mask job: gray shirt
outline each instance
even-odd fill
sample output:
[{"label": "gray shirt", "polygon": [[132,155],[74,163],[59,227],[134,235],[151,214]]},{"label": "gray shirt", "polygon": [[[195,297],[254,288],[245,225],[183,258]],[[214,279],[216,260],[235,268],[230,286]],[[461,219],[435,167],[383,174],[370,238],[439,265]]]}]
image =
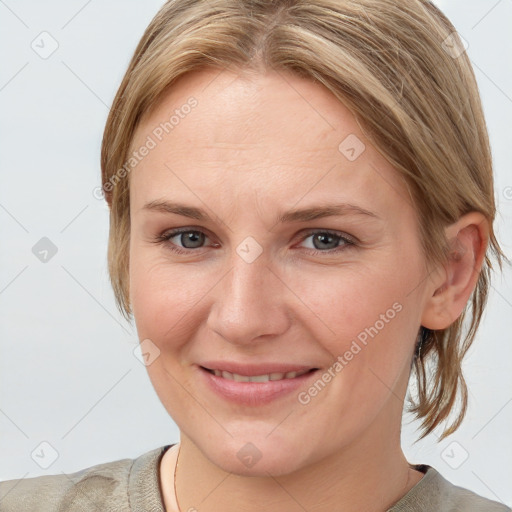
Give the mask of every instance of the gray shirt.
[{"label": "gray shirt", "polygon": [[[160,460],[170,444],[145,453],[134,459],[124,459],[96,465],[71,474],[50,475],[0,482],[0,512],[83,512],[88,511],[109,512],[165,512],[160,485]],[[432,466],[417,464],[414,468],[426,474],[423,478],[387,512],[511,512],[511,509],[500,503],[486,499],[466,489],[453,485],[441,476]]]}]

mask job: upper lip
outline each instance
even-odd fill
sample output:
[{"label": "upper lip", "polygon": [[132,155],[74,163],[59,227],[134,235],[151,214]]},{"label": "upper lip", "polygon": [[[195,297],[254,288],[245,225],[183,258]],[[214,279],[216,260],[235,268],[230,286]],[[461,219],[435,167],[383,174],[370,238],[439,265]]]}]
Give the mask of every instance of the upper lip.
[{"label": "upper lip", "polygon": [[245,364],[232,361],[207,361],[200,364],[203,368],[211,370],[219,370],[246,376],[252,376],[263,375],[273,373],[279,373],[298,372],[317,368],[308,365],[277,363],[273,362],[254,364]]}]

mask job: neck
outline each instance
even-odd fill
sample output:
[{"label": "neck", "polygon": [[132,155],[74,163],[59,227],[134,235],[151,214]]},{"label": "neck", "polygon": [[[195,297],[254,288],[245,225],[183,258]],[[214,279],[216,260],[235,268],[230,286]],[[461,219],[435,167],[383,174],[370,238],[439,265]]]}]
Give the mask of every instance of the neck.
[{"label": "neck", "polygon": [[[388,509],[409,491],[424,475],[410,468],[400,446],[400,427],[386,428],[376,420],[363,435],[346,447],[311,465],[281,476],[244,476],[226,472],[210,461],[187,436],[181,434],[179,465],[176,475],[176,486],[180,511],[196,510],[211,512],[222,510],[226,512],[259,512],[264,509],[286,512],[305,510],[312,512],[325,512],[335,510],[346,512],[381,512]],[[398,432],[398,436],[389,436],[392,431]]]}]

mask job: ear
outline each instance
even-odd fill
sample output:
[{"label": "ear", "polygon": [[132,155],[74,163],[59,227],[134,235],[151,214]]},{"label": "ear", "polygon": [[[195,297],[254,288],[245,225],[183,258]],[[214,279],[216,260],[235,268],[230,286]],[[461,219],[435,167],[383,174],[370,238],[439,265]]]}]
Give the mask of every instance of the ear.
[{"label": "ear", "polygon": [[450,251],[446,263],[434,274],[430,281],[431,285],[428,289],[428,295],[423,312],[421,323],[424,327],[434,330],[441,330],[446,328],[458,318],[464,309],[476,285],[487,248],[489,235],[489,224],[485,216],[478,212],[470,212],[445,229],[445,233],[450,246]]}]

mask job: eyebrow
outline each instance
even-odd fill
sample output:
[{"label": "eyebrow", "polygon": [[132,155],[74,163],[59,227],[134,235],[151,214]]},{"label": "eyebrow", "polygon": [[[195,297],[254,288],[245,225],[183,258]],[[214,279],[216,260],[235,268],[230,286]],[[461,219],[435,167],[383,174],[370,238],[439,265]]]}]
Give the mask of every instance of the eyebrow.
[{"label": "eyebrow", "polygon": [[[344,203],[339,204],[333,203],[332,203],[307,208],[290,210],[281,214],[277,217],[276,224],[280,223],[305,222],[327,217],[351,215],[360,215],[372,218],[379,219],[381,218],[375,213],[356,205]],[[189,206],[179,203],[160,200],[155,200],[145,204],[142,210],[155,211],[174,214],[202,221],[213,221],[205,211],[200,208]]]}]

